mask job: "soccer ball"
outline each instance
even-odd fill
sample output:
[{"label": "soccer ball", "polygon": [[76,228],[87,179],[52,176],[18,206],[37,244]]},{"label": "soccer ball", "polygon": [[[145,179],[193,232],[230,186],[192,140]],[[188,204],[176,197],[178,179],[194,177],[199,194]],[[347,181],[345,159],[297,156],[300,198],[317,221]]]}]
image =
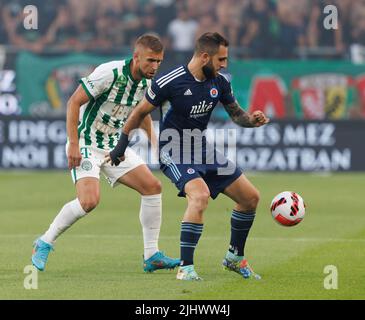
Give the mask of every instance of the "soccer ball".
[{"label": "soccer ball", "polygon": [[284,191],[275,196],[272,201],[270,209],[273,219],[280,224],[284,226],[292,226],[296,225],[302,221],[304,217],[305,213],[305,204],[301,196],[294,192],[288,191]]}]

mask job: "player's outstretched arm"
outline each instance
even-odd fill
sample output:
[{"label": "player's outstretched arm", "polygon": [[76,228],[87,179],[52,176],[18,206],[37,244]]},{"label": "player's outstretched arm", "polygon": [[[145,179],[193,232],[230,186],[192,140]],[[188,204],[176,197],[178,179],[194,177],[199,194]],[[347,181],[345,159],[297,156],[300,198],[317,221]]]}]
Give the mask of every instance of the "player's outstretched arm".
[{"label": "player's outstretched arm", "polygon": [[251,114],[248,113],[243,110],[240,106],[237,101],[227,105],[224,105],[225,110],[226,110],[233,122],[242,127],[258,127],[263,125],[269,122],[270,120],[265,115],[262,111],[256,111]]},{"label": "player's outstretched arm", "polygon": [[123,128],[121,136],[115,148],[106,157],[104,162],[109,162],[113,165],[119,165],[120,162],[124,160],[124,154],[129,142],[128,136],[131,131],[139,127],[144,119],[155,107],[144,98],[138,105],[137,105],[128,118]]}]

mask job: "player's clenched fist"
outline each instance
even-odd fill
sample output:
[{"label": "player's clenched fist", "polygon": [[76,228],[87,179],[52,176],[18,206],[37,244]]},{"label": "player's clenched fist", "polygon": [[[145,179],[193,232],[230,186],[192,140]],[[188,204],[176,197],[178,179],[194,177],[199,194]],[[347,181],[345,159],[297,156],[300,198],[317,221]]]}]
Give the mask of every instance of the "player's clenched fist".
[{"label": "player's clenched fist", "polygon": [[115,166],[118,166],[120,163],[121,162],[125,160],[125,156],[124,155],[120,157],[117,157],[116,160],[113,161],[113,160],[110,154],[109,154],[104,157],[104,160],[102,164],[106,164],[108,163]]},{"label": "player's clenched fist", "polygon": [[255,111],[251,114],[250,115],[250,121],[254,127],[258,127],[268,123],[270,120],[270,119],[266,117],[264,113],[261,111]]},{"label": "player's clenched fist", "polygon": [[68,147],[67,157],[68,159],[68,168],[71,170],[73,168],[80,166],[80,164],[82,157],[79,149],[79,145],[70,143]]}]

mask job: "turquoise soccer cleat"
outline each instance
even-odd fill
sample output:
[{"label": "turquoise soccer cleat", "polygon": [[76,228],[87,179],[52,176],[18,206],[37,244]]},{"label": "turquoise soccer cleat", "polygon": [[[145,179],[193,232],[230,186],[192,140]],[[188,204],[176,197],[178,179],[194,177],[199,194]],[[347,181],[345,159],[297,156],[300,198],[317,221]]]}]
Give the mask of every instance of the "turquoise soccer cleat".
[{"label": "turquoise soccer cleat", "polygon": [[198,281],[204,280],[200,277],[199,277],[194,268],[194,265],[189,265],[187,266],[181,266],[178,271],[177,276],[176,278],[179,280]]},{"label": "turquoise soccer cleat", "polygon": [[145,272],[154,272],[155,270],[164,269],[173,269],[179,265],[180,265],[180,259],[176,259],[165,256],[163,252],[159,251],[152,256],[148,259],[143,261],[143,268]]},{"label": "turquoise soccer cleat", "polygon": [[244,278],[246,279],[253,278],[257,280],[261,280],[261,276],[255,273],[251,267],[248,263],[247,260],[242,257],[238,257],[233,254],[234,253],[228,252],[227,252],[226,256],[223,260],[223,266],[225,270],[233,271],[239,274]]},{"label": "turquoise soccer cleat", "polygon": [[54,250],[52,245],[45,242],[39,238],[34,242],[33,247],[32,256],[31,261],[32,259],[32,263],[39,271],[44,271],[45,267],[48,257],[50,250]]}]

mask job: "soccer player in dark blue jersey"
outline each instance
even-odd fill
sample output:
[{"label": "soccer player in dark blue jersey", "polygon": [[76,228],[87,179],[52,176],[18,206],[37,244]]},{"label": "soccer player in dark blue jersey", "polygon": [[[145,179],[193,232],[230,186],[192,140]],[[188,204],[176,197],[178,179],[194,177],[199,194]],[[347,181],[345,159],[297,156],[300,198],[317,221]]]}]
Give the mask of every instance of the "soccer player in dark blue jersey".
[{"label": "soccer player in dark blue jersey", "polygon": [[229,81],[218,71],[227,67],[228,51],[228,41],[218,33],[204,33],[197,41],[194,54],[189,64],[180,66],[154,79],[144,98],[129,117],[117,146],[105,159],[115,165],[124,160],[124,153],[128,143],[128,136],[132,129],[138,128],[144,117],[168,100],[171,105],[162,120],[160,128],[160,161],[161,169],[179,189],[179,196],[186,196],[188,204],[181,225],[180,247],[181,263],[177,276],[180,280],[201,280],[195,270],[193,261],[194,251],[203,230],[203,213],[207,207],[209,198],[215,199],[222,192],[236,203],[231,216],[231,237],[228,250],[223,260],[223,264],[226,269],[236,272],[245,278],[260,278],[251,268],[244,256],[244,249],[247,237],[254,220],[259,197],[259,192],[237,167],[218,152],[212,152],[203,136],[196,141],[193,133],[202,132],[206,129],[213,109],[220,100],[233,122],[242,127],[259,127],[270,121],[260,110],[248,115],[238,104],[234,96]]}]

